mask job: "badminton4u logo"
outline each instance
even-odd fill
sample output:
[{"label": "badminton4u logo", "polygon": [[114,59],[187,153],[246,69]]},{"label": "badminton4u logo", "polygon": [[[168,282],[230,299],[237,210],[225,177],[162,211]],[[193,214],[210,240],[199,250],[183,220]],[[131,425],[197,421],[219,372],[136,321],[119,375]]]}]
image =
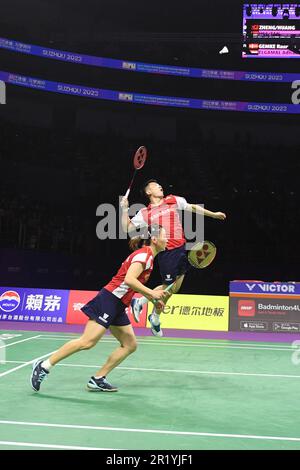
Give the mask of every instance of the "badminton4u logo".
[{"label": "badminton4u logo", "polygon": [[6,104],[6,87],[5,82],[1,81],[0,82],[0,104]]},{"label": "badminton4u logo", "polygon": [[294,340],[292,344],[292,348],[295,349],[295,350],[292,355],[292,363],[295,365],[299,365],[300,363],[300,340]]},{"label": "badminton4u logo", "polygon": [[292,94],[291,99],[292,103],[296,105],[298,104],[299,106],[300,102],[300,80],[297,80],[292,83],[292,89],[295,90]]}]

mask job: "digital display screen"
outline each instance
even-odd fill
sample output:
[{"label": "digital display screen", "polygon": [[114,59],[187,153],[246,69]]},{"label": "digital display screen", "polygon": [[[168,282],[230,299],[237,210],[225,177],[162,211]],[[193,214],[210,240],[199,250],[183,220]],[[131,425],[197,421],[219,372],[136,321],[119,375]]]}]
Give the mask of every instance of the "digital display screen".
[{"label": "digital display screen", "polygon": [[243,8],[243,45],[242,58],[278,58],[282,59],[287,58],[300,58],[300,4],[245,4]]}]

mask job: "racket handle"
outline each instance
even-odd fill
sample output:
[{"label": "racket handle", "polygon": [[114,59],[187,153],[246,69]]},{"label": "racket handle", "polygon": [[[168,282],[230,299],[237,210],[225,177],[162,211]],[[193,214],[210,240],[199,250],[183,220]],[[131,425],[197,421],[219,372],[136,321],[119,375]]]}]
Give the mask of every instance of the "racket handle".
[{"label": "racket handle", "polygon": [[[171,290],[174,285],[176,281],[173,282],[173,283],[169,285],[165,290],[164,288],[164,292],[167,292]],[[157,300],[153,300],[152,303],[155,305],[157,302]]]},{"label": "racket handle", "polygon": [[167,287],[164,291],[164,292],[168,292],[170,289],[171,291],[171,289],[174,285],[176,281],[175,281]]},{"label": "racket handle", "polygon": [[126,192],[125,197],[127,199],[129,195],[130,191],[130,188],[128,188]]}]

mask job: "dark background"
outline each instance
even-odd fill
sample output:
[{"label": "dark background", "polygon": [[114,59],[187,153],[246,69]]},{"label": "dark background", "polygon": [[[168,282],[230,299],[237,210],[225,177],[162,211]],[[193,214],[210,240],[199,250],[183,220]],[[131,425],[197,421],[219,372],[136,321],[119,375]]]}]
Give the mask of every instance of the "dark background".
[{"label": "dark background", "polygon": [[[299,171],[300,167],[299,116],[173,109],[92,100],[25,89],[9,85],[7,89],[7,105],[0,107],[0,156],[1,168],[0,203],[0,285],[87,289],[99,289],[114,273],[128,253],[126,240],[97,240],[96,235],[96,207],[103,202],[118,205],[118,196],[125,192],[130,179],[132,154],[139,145],[147,145],[149,157],[145,167],[137,177],[136,185],[130,196],[130,202],[141,202],[138,189],[145,179],[158,178],[166,192],[183,196],[190,202],[204,203],[207,209],[227,212],[226,223],[206,218],[205,237],[217,243],[218,255],[213,265],[202,271],[191,270],[181,292],[208,294],[227,294],[229,279],[299,280]],[[299,72],[299,59],[242,60],[242,3],[236,0],[201,2],[136,2],[56,1],[35,1],[1,0],[0,36],[48,47],[98,56],[165,64],[232,70],[247,70],[267,72]],[[284,103],[291,103],[291,84],[260,83],[168,77],[75,65],[0,50],[0,70],[14,72],[44,79],[104,88],[197,98]],[[222,56],[217,52],[226,44],[230,53]],[[149,283],[154,286],[160,280],[157,271]]]}]

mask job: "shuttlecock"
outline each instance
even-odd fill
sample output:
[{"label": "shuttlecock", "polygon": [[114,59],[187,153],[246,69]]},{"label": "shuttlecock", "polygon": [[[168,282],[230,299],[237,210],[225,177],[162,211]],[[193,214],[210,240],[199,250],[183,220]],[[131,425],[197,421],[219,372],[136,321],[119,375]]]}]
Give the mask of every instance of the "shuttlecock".
[{"label": "shuttlecock", "polygon": [[227,46],[224,46],[219,52],[219,54],[224,54],[229,53],[229,48],[228,50]]}]

